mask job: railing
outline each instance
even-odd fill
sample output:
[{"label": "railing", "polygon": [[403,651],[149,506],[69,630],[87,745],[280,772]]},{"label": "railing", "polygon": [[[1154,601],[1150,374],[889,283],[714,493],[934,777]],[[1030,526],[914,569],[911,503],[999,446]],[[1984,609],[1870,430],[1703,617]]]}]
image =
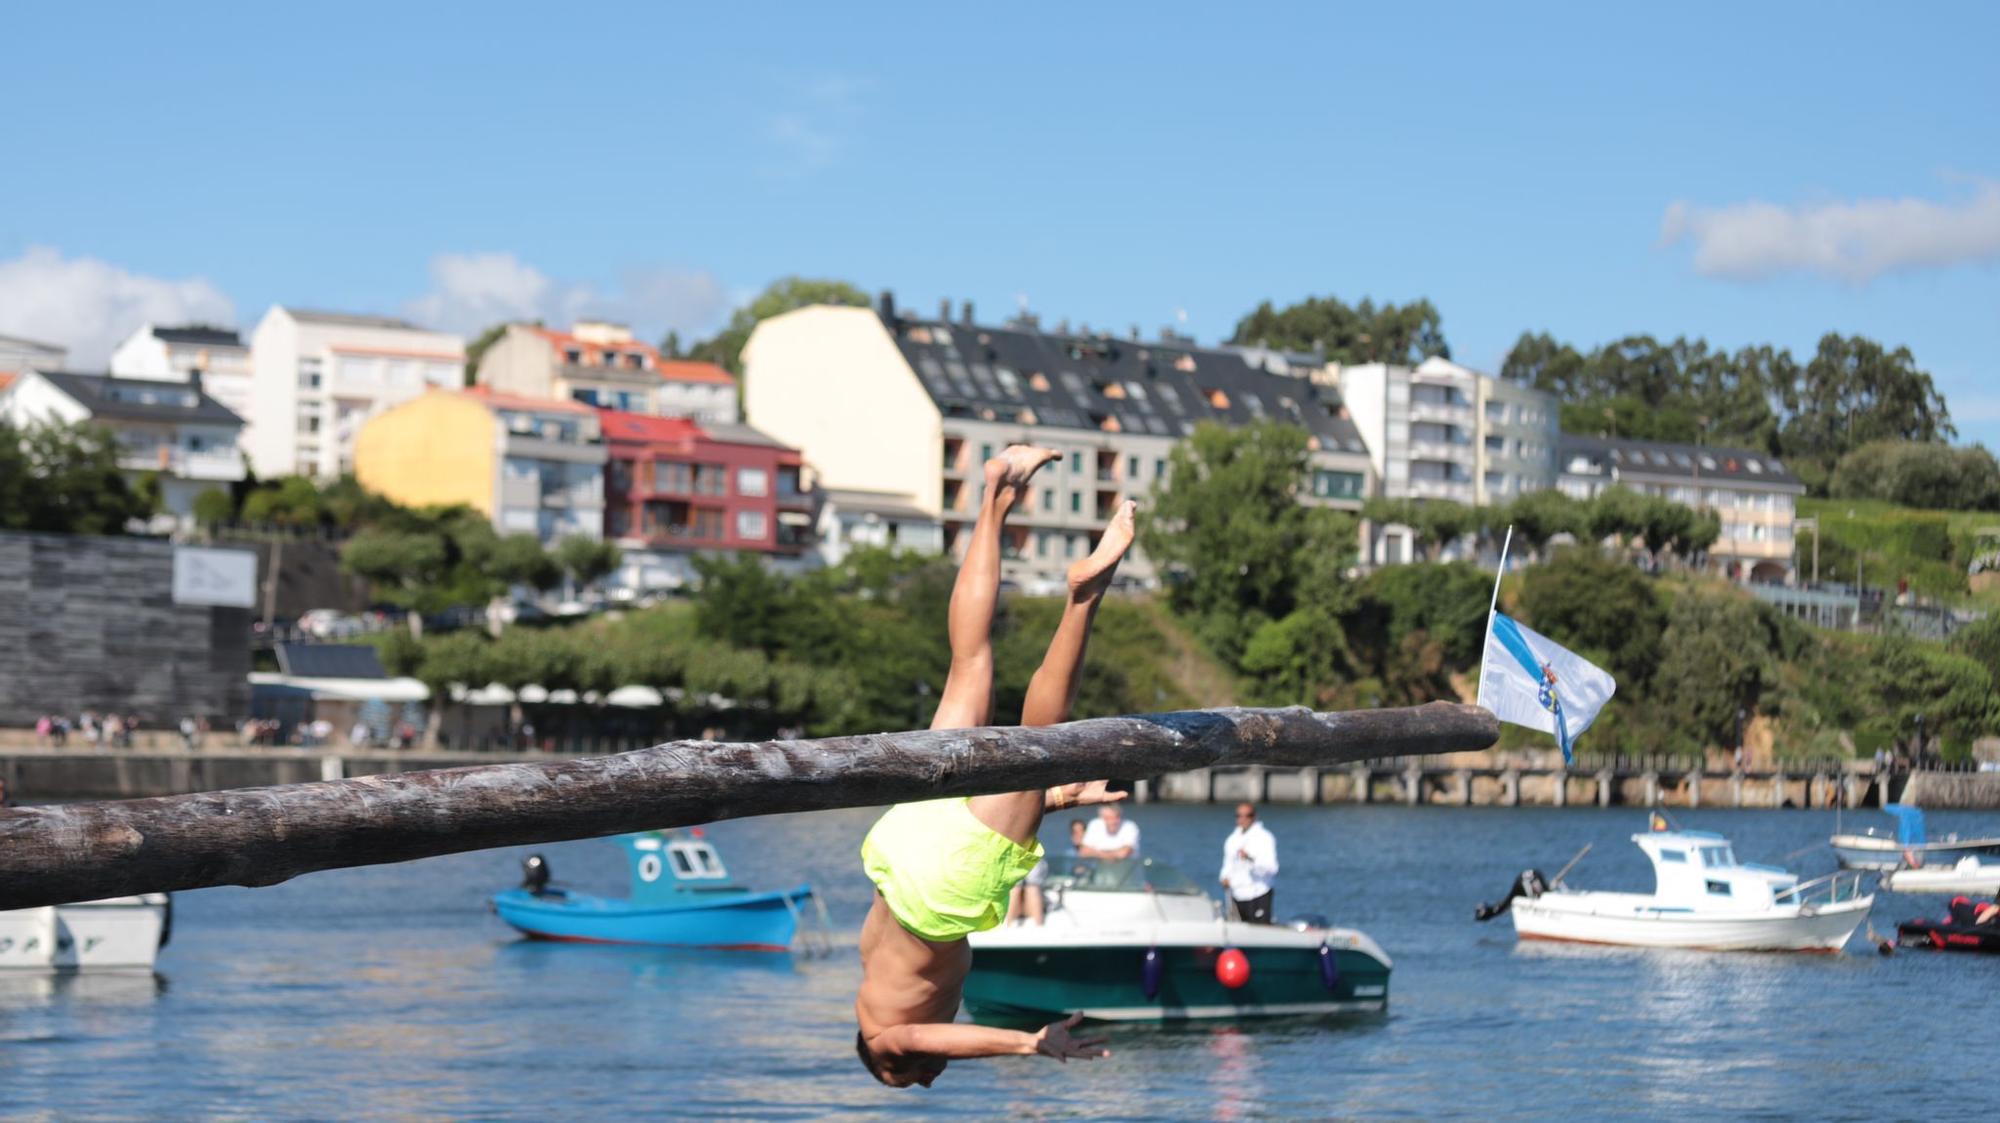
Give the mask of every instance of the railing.
[{"label": "railing", "polygon": [[243,479],[246,473],[242,456],[234,450],[223,453],[192,452],[170,446],[160,446],[149,450],[121,450],[117,461],[120,468],[139,471],[158,471],[186,479],[230,481]]},{"label": "railing", "polygon": [[1774,894],[1774,903],[1807,906],[1836,904],[1856,900],[1864,895],[1863,879],[1867,871],[1857,870],[1841,870],[1802,883]]}]

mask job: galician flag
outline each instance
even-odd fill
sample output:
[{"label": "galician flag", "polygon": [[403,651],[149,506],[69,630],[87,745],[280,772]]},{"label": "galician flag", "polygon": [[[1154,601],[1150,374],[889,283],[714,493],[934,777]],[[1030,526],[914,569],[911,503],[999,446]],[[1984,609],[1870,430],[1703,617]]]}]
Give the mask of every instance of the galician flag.
[{"label": "galician flag", "polygon": [[1494,713],[1501,720],[1555,734],[1567,762],[1573,762],[1572,742],[1586,730],[1615,692],[1615,681],[1607,672],[1497,611],[1491,614],[1479,683],[1478,704]]}]

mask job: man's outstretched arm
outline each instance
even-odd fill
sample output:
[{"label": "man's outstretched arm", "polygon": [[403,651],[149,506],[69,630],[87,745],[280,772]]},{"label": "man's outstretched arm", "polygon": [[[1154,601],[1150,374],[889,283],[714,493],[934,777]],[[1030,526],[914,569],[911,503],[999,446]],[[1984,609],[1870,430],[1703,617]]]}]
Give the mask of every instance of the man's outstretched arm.
[{"label": "man's outstretched arm", "polygon": [[1047,1026],[1035,1033],[969,1024],[948,1023],[899,1025],[884,1031],[870,1043],[872,1050],[882,1055],[927,1056],[954,1060],[1016,1055],[1046,1055],[1065,1062],[1069,1059],[1096,1059],[1110,1055],[1101,1047],[1106,1038],[1071,1038],[1069,1030],[1081,1021],[1082,1014]]}]

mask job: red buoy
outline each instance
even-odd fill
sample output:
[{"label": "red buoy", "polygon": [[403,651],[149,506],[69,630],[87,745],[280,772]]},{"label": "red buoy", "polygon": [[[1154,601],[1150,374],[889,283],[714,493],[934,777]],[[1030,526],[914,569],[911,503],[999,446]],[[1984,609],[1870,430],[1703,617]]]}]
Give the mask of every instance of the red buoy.
[{"label": "red buoy", "polygon": [[1234,990],[1243,987],[1250,979],[1250,967],[1247,957],[1240,949],[1229,948],[1224,951],[1217,957],[1215,971],[1218,981],[1227,988]]}]

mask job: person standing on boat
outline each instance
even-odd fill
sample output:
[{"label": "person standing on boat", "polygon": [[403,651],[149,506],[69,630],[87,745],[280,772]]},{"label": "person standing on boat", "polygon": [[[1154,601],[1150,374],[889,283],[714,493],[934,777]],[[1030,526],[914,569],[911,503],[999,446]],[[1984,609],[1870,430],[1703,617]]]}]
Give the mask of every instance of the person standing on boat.
[{"label": "person standing on boat", "polygon": [[1087,826],[1079,852],[1082,857],[1110,860],[1135,859],[1140,856],[1140,830],[1137,824],[1125,818],[1121,809],[1115,804],[1105,804],[1099,808],[1099,817]]},{"label": "person standing on boat", "polygon": [[1225,841],[1220,880],[1229,893],[1240,919],[1249,923],[1271,924],[1274,893],[1273,882],[1280,868],[1274,835],[1257,819],[1254,806],[1246,802],[1236,806],[1236,827]]},{"label": "person standing on boat", "polygon": [[[855,1001],[857,1055],[871,1075],[890,1087],[928,1086],[956,1059],[1038,1054],[1062,1061],[1106,1057],[1100,1040],[1070,1036],[1081,1015],[1051,1023],[1035,1033],[955,1022],[972,960],[967,935],[1001,924],[1011,891],[1044,856],[1036,836],[1045,812],[1124,799],[1102,780],[1013,793],[898,804],[878,819],[861,846],[862,866],[877,890],[858,942],[864,975]],[[952,592],[947,618],[952,661],[932,724],[936,730],[985,726],[990,715],[994,661],[991,636],[1000,583],[1001,523],[1028,493],[1031,476],[1059,453],[1049,449],[1012,445],[985,466],[981,508]],[[1046,655],[1028,685],[1021,717],[1024,727],[1068,721],[1096,611],[1135,532],[1133,503],[1120,504],[1091,554],[1069,568],[1067,599]]]}]

